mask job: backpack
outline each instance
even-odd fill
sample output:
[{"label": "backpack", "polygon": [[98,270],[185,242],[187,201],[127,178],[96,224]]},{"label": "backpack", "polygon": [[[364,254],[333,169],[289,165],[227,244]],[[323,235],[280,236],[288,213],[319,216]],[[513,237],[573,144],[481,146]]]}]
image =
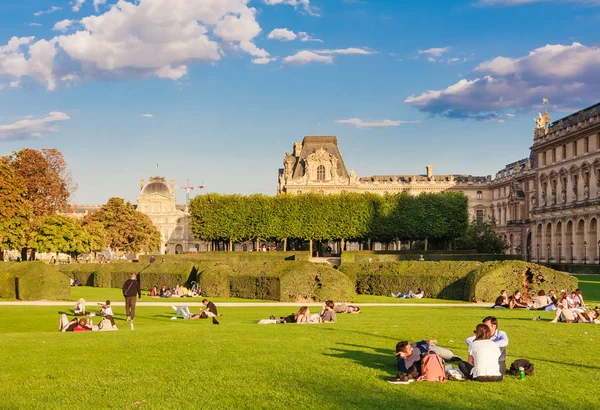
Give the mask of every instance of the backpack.
[{"label": "backpack", "polygon": [[106,318],[104,318],[99,322],[98,327],[98,329],[101,330],[111,330],[113,329],[112,324],[110,320]]},{"label": "backpack", "polygon": [[508,373],[514,376],[519,376],[520,371],[519,367],[523,367],[526,375],[531,376],[533,375],[534,370],[534,366],[532,363],[525,359],[519,359],[514,361],[511,365]]},{"label": "backpack", "polygon": [[447,380],[444,363],[443,359],[433,351],[428,351],[423,357],[421,363],[422,376],[418,379],[421,381],[444,382]]}]

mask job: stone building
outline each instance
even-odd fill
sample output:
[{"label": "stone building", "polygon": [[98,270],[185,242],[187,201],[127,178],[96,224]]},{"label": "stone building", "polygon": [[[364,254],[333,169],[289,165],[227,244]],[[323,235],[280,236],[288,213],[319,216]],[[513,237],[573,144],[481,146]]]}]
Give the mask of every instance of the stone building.
[{"label": "stone building", "polygon": [[195,239],[192,234],[191,218],[186,205],[177,205],[176,201],[174,180],[172,179],[169,186],[164,177],[150,177],[148,183],[145,183],[144,179],[141,180],[139,196],[137,200],[137,210],[148,215],[161,234],[161,240],[162,240],[160,252],[170,254],[178,254],[189,251],[203,251],[207,250],[207,243],[203,241]]},{"label": "stone building", "polygon": [[303,141],[294,143],[292,152],[287,152],[284,159],[284,168],[279,169],[279,180],[278,193],[298,194],[311,193],[329,194],[347,192],[369,192],[384,195],[404,192],[414,196],[423,193],[436,193],[446,191],[462,192],[469,198],[469,210],[471,218],[484,219],[489,208],[491,199],[489,187],[491,183],[491,177],[456,174],[437,175],[433,174],[433,165],[427,165],[425,174],[397,175],[377,175],[360,177],[352,170],[348,173],[335,136],[305,136]]},{"label": "stone building", "polygon": [[598,257],[600,249],[598,226],[598,212],[600,207],[600,119],[598,115],[599,103],[551,123],[549,114],[545,113],[538,118],[531,150],[536,162],[535,175],[535,195],[532,199],[532,224],[528,240],[531,245],[531,253],[533,260],[569,263],[600,263]]}]

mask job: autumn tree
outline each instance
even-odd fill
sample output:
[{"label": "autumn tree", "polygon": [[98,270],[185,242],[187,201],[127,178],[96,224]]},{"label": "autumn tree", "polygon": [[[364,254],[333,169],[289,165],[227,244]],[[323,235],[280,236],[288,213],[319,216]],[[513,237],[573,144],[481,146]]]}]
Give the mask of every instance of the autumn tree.
[{"label": "autumn tree", "polygon": [[25,189],[20,179],[14,175],[13,170],[8,166],[7,161],[0,158],[0,260],[3,260],[4,250],[19,249],[26,246],[26,233],[31,209],[29,204],[24,198]]},{"label": "autumn tree", "polygon": [[111,198],[108,202],[95,212],[86,216],[83,222],[85,227],[94,222],[100,223],[104,229],[106,237],[106,245],[115,251],[128,253],[151,252],[160,249],[161,241],[161,235],[148,216],[136,210],[131,203],[120,198]]},{"label": "autumn tree", "polygon": [[89,222],[84,222],[83,227],[87,233],[89,237],[90,245],[90,250],[94,255],[94,259],[96,259],[96,254],[103,251],[106,247],[108,241],[106,232],[102,223],[95,221],[91,221]]},{"label": "autumn tree", "polygon": [[[68,210],[68,200],[77,187],[73,182],[62,153],[56,149],[44,149],[38,150],[26,148],[13,153],[3,159],[13,171],[15,176],[20,179],[25,190],[21,193],[31,206],[32,216],[26,234],[26,242],[30,242],[35,231],[41,222],[42,217],[53,215],[59,212],[64,212]],[[28,249],[25,245],[21,251],[23,261],[27,258]],[[32,252],[29,259],[34,259],[36,252]]]}]

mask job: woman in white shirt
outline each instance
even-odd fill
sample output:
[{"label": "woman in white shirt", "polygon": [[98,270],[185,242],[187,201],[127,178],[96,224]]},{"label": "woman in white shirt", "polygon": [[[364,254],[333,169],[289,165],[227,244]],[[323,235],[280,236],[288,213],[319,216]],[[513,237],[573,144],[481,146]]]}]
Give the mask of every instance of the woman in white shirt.
[{"label": "woman in white shirt", "polygon": [[498,360],[501,354],[498,344],[490,340],[492,335],[491,329],[486,324],[478,324],[475,331],[475,339],[472,343],[469,351],[468,364],[467,369],[470,369],[470,374],[465,375],[470,379],[482,382],[502,381],[503,375],[501,374]]}]

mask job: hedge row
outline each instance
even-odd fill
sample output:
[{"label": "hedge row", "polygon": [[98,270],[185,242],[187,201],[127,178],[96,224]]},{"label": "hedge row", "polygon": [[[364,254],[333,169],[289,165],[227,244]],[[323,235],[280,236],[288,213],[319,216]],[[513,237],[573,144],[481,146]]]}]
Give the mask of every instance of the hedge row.
[{"label": "hedge row", "polygon": [[425,261],[471,261],[484,262],[500,260],[519,260],[519,255],[507,255],[481,254],[470,252],[444,253],[436,252],[426,253],[428,252],[396,252],[364,251],[355,251],[347,252],[342,252],[342,264],[346,263],[361,262],[386,262],[411,261],[419,261],[422,254]]},{"label": "hedge row", "polygon": [[196,263],[200,261],[229,262],[252,261],[289,261],[293,260],[297,261],[301,260],[306,262],[309,258],[309,252],[297,251],[291,251],[281,252],[277,251],[261,252],[236,251],[228,252],[204,252],[185,254],[171,255],[140,255],[138,260],[142,263],[149,263],[151,257],[154,256],[156,263],[161,263],[163,258],[166,262],[191,261]]},{"label": "hedge row", "polygon": [[557,291],[562,289],[573,290],[577,288],[579,282],[576,278],[565,273],[532,263],[521,261],[488,262],[469,274],[466,279],[465,294],[465,300],[490,302],[495,300],[500,290],[505,289],[510,294],[519,289],[523,295],[535,296],[541,289],[546,292],[550,289]]},{"label": "hedge row", "polygon": [[442,262],[420,261],[404,261],[400,262],[380,263],[364,263],[342,264],[340,270],[356,283],[356,294],[383,295],[388,296],[392,293],[414,291],[418,288],[424,291],[427,297],[445,299],[454,299],[461,300],[464,296],[465,279],[469,272],[479,267],[482,263],[476,262],[456,262],[446,261]]},{"label": "hedge row", "polygon": [[362,263],[342,264],[340,270],[356,283],[356,294],[385,295],[421,288],[427,297],[485,302],[493,302],[503,288],[510,293],[518,290],[533,297],[540,290],[576,289],[577,279],[567,274],[538,265],[521,261],[471,262],[453,262],[404,261],[388,263]]},{"label": "hedge row", "polygon": [[23,262],[21,263],[4,263],[0,264],[0,298],[8,299],[31,300],[43,300],[68,299],[70,294],[70,289],[68,277],[52,268],[43,262]]},{"label": "hedge row", "polygon": [[338,271],[327,266],[299,261],[290,261],[286,262],[232,262],[225,264],[217,264],[210,266],[199,267],[200,282],[203,295],[227,297],[231,296],[244,298],[289,301],[323,301],[329,299],[340,301],[351,301],[354,295],[353,284],[349,279]]},{"label": "hedge row", "polygon": [[99,287],[107,287],[120,288],[126,280],[130,277],[131,273],[139,273],[139,277],[142,289],[148,290],[155,286],[159,287],[164,284],[168,286],[174,286],[177,284],[188,284],[192,281],[196,280],[197,270],[194,264],[188,261],[180,261],[182,262],[170,263],[137,264],[127,263],[89,264],[82,264],[60,265],[57,269],[72,278],[77,278],[85,285]]}]

